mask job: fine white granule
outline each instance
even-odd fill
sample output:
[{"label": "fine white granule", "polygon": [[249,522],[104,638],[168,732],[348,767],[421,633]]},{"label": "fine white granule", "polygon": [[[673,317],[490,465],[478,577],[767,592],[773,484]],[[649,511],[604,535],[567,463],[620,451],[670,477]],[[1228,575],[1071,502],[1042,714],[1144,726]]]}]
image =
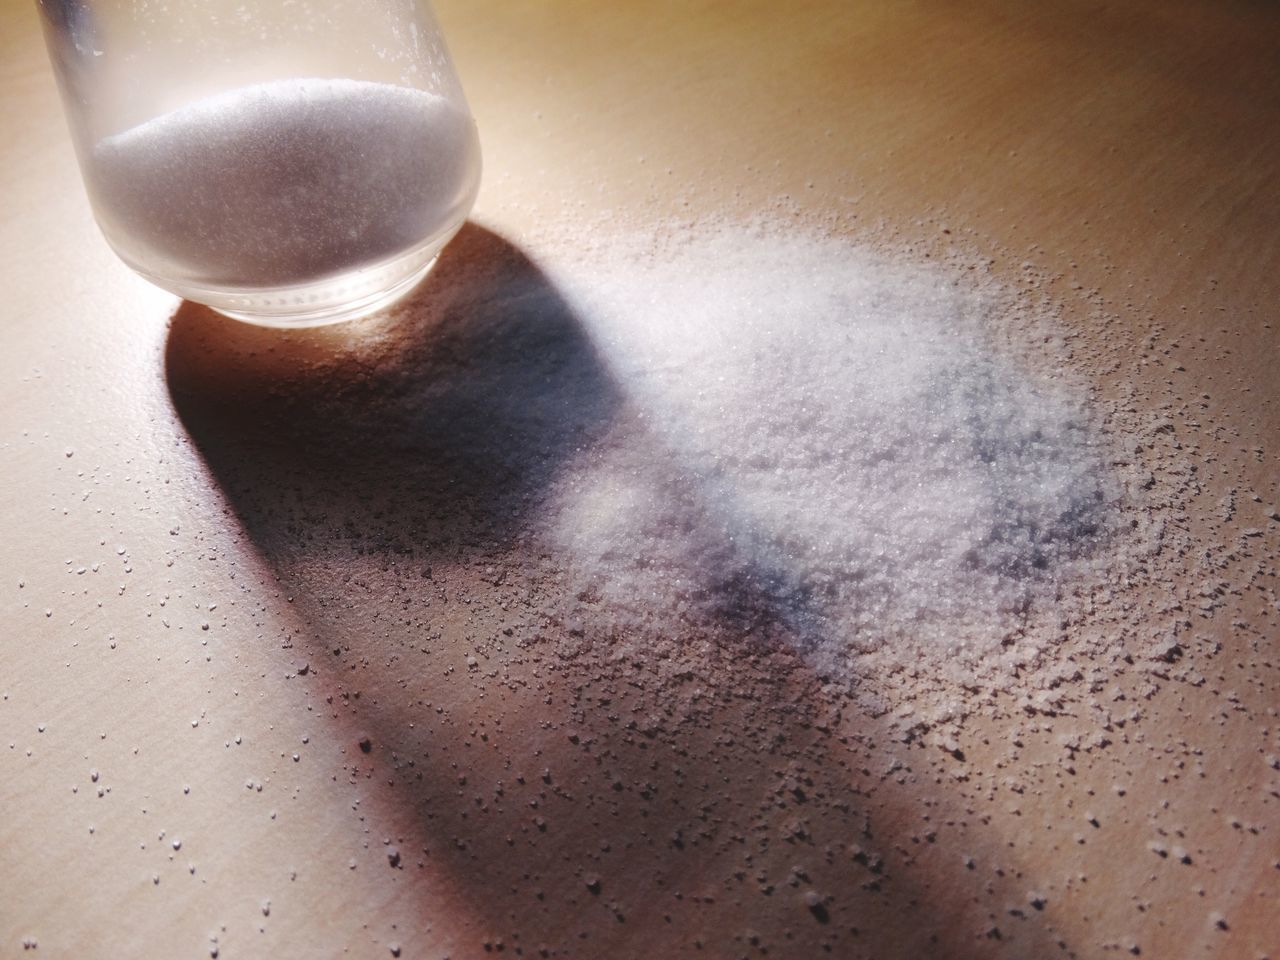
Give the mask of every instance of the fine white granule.
[{"label": "fine white granule", "polygon": [[1062,593],[1101,576],[1120,492],[1082,398],[1032,373],[994,347],[993,324],[1016,308],[1002,290],[959,282],[960,271],[878,254],[848,241],[765,224],[680,230],[666,240],[626,237],[575,251],[571,265],[544,258],[623,397],[625,409],[606,441],[582,452],[558,480],[542,534],[571,579],[569,618],[614,637],[687,634],[691,625],[726,624],[737,632],[781,629],[827,668],[842,670],[860,655],[892,646],[906,661],[921,655],[981,658],[1052,607]]},{"label": "fine white granule", "polygon": [[413,248],[449,225],[474,190],[479,163],[475,129],[470,117],[439,96],[403,86],[347,80],[298,79],[247,86],[198,101],[97,143],[88,157],[88,178],[97,216],[116,249],[137,268],[173,283],[243,288],[297,285],[382,260]]}]

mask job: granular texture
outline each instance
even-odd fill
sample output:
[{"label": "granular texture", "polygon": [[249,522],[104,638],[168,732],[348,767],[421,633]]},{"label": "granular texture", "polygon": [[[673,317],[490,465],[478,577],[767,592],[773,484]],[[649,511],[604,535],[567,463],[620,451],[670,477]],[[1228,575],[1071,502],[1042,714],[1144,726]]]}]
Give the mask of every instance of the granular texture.
[{"label": "granular texture", "polygon": [[114,246],[136,267],[170,282],[241,288],[297,285],[387,258],[417,246],[451,224],[473,189],[479,162],[475,128],[469,117],[442,97],[409,87],[349,80],[301,79],[257,84],[203,99],[99,142],[90,153],[86,170],[97,215]]},{"label": "granular texture", "polygon": [[986,657],[1074,586],[1099,580],[1106,566],[1121,489],[1081,396],[1030,372],[995,346],[991,321],[1012,306],[999,289],[959,283],[955,271],[875,254],[846,240],[764,226],[703,227],[656,240],[634,236],[604,242],[554,274],[624,398],[627,413],[605,441],[578,457],[561,481],[544,529],[576,581],[568,595],[600,598],[578,614],[619,637],[672,632],[672,620],[732,622],[738,631],[780,628],[827,669],[848,670],[858,655],[893,646],[904,657]]}]

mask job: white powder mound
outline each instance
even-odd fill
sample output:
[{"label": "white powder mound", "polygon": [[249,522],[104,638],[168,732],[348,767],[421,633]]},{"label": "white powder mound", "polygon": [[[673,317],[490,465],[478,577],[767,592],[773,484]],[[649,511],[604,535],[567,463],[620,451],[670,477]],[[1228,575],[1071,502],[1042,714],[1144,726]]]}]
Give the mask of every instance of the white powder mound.
[{"label": "white powder mound", "polygon": [[180,283],[241,288],[297,285],[381,260],[413,248],[448,226],[475,188],[479,160],[475,128],[469,117],[439,96],[402,86],[347,80],[303,79],[257,84],[201,100],[99,142],[89,154],[87,176],[98,217],[113,244],[127,260],[149,274]]},{"label": "white powder mound", "polygon": [[1051,608],[1060,594],[1099,577],[1121,487],[1109,474],[1099,436],[1079,398],[1028,372],[993,348],[990,325],[1012,300],[958,281],[958,271],[890,259],[842,240],[762,225],[697,229],[666,240],[622,238],[578,254],[572,267],[548,268],[568,297],[631,410],[602,446],[582,453],[561,479],[543,536],[570,572],[575,606],[564,616],[616,636],[676,635],[694,624],[724,623],[739,633],[781,630],[828,668],[846,668],[858,655],[892,646],[903,656],[981,658]]}]

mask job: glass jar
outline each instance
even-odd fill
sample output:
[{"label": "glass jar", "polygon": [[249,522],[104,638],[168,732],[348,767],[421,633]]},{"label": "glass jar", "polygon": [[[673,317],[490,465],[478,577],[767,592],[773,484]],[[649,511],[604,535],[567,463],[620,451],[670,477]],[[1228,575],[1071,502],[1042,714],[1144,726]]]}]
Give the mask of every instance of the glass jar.
[{"label": "glass jar", "polygon": [[472,208],[480,181],[480,153],[476,128],[430,6],[418,0],[39,0],[45,32],[89,198],[104,236],[124,262],[145,278],[172,292],[242,320],[276,326],[307,326],[342,320],[378,309],[408,290],[423,276]]}]

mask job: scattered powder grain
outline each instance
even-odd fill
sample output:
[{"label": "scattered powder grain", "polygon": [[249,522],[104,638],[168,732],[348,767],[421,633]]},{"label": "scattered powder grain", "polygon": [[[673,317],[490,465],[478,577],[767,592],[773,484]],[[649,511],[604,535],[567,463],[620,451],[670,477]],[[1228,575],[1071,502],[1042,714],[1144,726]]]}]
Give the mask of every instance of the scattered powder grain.
[{"label": "scattered powder grain", "polygon": [[615,636],[678,633],[674,620],[731,622],[737,631],[781,629],[827,667],[844,670],[861,654],[892,646],[908,659],[923,654],[982,658],[1075,586],[1100,579],[1121,491],[1082,396],[1025,369],[993,346],[992,315],[1013,309],[997,290],[959,284],[953,270],[889,258],[841,239],[758,225],[679,230],[665,240],[624,236],[575,253],[573,264],[548,266],[622,395],[627,410],[605,441],[579,455],[560,480],[543,529],[574,580],[566,595],[599,597],[569,614]]}]

